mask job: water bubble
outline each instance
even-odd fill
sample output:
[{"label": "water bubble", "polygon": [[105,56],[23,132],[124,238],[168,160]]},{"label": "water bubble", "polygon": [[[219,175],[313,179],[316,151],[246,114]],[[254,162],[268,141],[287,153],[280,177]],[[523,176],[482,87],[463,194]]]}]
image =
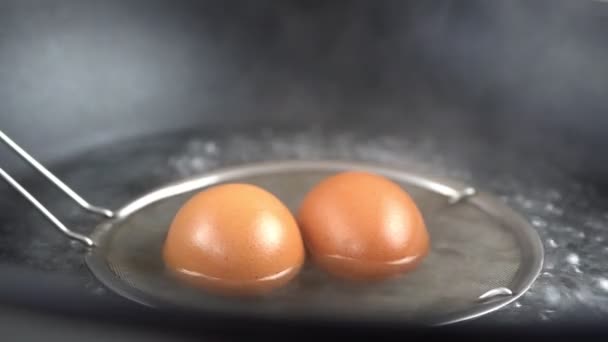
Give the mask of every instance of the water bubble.
[{"label": "water bubble", "polygon": [[569,264],[574,265],[578,265],[580,264],[580,260],[579,256],[575,253],[570,253],[566,258],[566,260]]},{"label": "water bubble", "polygon": [[608,279],[603,277],[599,277],[596,282],[598,287],[602,290],[606,292],[608,292]]},{"label": "water bubble", "polygon": [[521,203],[522,207],[526,209],[531,209],[534,205],[533,201],[529,200],[523,200]]},{"label": "water bubble", "polygon": [[575,237],[580,239],[584,239],[586,235],[585,234],[583,231],[579,231],[575,233]]},{"label": "water bubble", "polygon": [[570,226],[558,226],[554,228],[561,233],[566,233],[570,235],[574,235],[578,233],[578,230]]},{"label": "water bubble", "polygon": [[200,157],[195,157],[190,161],[190,165],[193,170],[197,171],[201,171],[205,169],[206,164],[204,159]]},{"label": "water bubble", "polygon": [[561,301],[561,294],[559,290],[554,286],[548,286],[545,290],[544,296],[547,303],[549,305],[554,307],[558,306]]},{"label": "water bubble", "polygon": [[541,218],[539,217],[533,217],[531,220],[532,225],[536,227],[541,228],[547,227],[547,222]]},{"label": "water bubble", "polygon": [[547,239],[547,245],[552,248],[557,248],[558,246],[558,244],[554,241],[556,240],[554,240],[550,238],[551,239]]},{"label": "water bubble", "polygon": [[555,215],[560,216],[563,214],[563,209],[560,208],[551,203],[546,203],[544,210],[548,212]]},{"label": "water bubble", "polygon": [[578,274],[582,273],[581,269],[576,265],[572,265],[570,266],[572,270],[576,273],[580,273]]},{"label": "water bubble", "polygon": [[542,310],[539,314],[540,319],[544,321],[547,321],[551,319],[554,315],[556,311],[557,310],[551,309],[544,309],[546,310]]},{"label": "water bubble", "polygon": [[218,150],[218,148],[217,143],[211,141],[204,144],[204,151],[209,154],[217,154]]}]

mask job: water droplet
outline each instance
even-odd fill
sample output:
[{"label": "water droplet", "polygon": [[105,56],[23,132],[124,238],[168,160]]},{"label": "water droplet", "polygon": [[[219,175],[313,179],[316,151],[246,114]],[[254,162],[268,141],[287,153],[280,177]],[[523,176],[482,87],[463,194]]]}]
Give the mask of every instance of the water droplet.
[{"label": "water droplet", "polygon": [[566,258],[566,261],[571,264],[574,265],[579,265],[580,263],[580,259],[578,255],[574,253],[570,253]]},{"label": "water droplet", "polygon": [[523,305],[519,302],[515,302],[514,305],[515,308],[521,308],[522,306]]}]

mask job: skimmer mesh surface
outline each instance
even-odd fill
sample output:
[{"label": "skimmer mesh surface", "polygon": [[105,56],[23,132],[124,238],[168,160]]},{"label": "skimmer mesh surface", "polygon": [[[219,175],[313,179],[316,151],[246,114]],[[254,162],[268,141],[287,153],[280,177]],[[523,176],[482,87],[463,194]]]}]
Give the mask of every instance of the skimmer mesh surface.
[{"label": "skimmer mesh surface", "polygon": [[[366,316],[390,314],[409,319],[441,317],[464,312],[479,305],[477,297],[495,287],[514,287],[515,276],[523,262],[521,249],[525,248],[511,229],[473,204],[466,201],[449,206],[445,197],[414,185],[401,183],[411,194],[421,208],[431,236],[431,252],[421,265],[414,271],[390,280],[369,284],[352,284],[335,279],[308,262],[298,276],[287,286],[263,297],[245,300],[221,298],[182,284],[167,273],[162,261],[161,250],[170,223],[177,210],[194,192],[171,197],[147,206],[115,224],[101,236],[103,242],[95,253],[104,261],[117,278],[161,303],[169,303],[213,311],[217,309],[243,310],[255,304],[256,310],[269,313],[322,315],[331,314]],[[231,180],[256,184],[274,193],[295,211],[305,193],[317,182],[332,172],[328,171],[284,171],[270,174],[241,177]]]}]

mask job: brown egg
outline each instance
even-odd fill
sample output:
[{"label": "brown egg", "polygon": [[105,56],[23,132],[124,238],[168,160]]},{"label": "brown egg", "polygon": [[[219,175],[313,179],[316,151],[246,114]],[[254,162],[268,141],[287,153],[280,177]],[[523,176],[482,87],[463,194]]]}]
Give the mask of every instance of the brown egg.
[{"label": "brown egg", "polygon": [[305,243],[316,263],[329,272],[340,277],[365,280],[381,279],[411,270],[427,255],[429,247],[429,238],[422,215],[411,197],[400,186],[384,177],[370,173],[353,171],[340,173],[321,181],[306,195],[298,214],[298,219]]},{"label": "brown egg", "polygon": [[166,266],[176,275],[189,283],[216,293],[242,295],[261,294],[282,286],[289,282],[299,271],[304,260],[304,246],[296,221],[286,206],[272,194],[256,186],[245,184],[226,184],[216,186],[200,192],[187,201],[177,213],[171,225],[165,242],[163,254]]}]

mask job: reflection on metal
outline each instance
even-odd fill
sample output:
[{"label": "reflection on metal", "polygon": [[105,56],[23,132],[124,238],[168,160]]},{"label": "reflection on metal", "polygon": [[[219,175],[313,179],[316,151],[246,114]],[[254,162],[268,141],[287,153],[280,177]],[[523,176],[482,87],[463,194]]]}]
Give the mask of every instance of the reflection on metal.
[{"label": "reflection on metal", "polygon": [[53,184],[71,198],[84,209],[93,213],[105,216],[109,218],[113,217],[114,213],[110,210],[97,206],[91,204],[79,195],[63,182],[54,175],[34,158],[4,133],[0,129],[0,139],[20,157],[44,176]]},{"label": "reflection on metal", "polygon": [[513,292],[508,288],[504,287],[498,287],[500,288],[495,288],[488,291],[478,297],[479,301],[487,301],[498,298],[508,296],[512,296]]},{"label": "reflection on metal", "polygon": [[463,190],[459,191],[455,196],[451,196],[448,200],[449,204],[455,204],[460,202],[473,196],[477,193],[476,189],[472,187],[468,187]]},{"label": "reflection on metal", "polygon": [[[20,157],[44,176],[53,184],[71,198],[79,205],[87,211],[110,218],[114,217],[114,213],[110,210],[92,205],[81,197],[68,186],[60,180],[28,153],[4,133],[0,130],[0,140],[5,144]],[[68,228],[29,192],[3,169],[0,168],[0,176],[26,199],[60,231],[70,238],[80,242],[88,246],[93,246],[93,241],[88,237],[73,231]]]},{"label": "reflection on metal", "polygon": [[88,237],[78,233],[74,232],[69,229],[60,221],[43,205],[13,178],[7,173],[4,169],[0,168],[0,176],[10,185],[16,190],[25,198],[41,213],[60,231],[70,238],[81,242],[88,246],[93,246],[94,244],[92,240]]}]

